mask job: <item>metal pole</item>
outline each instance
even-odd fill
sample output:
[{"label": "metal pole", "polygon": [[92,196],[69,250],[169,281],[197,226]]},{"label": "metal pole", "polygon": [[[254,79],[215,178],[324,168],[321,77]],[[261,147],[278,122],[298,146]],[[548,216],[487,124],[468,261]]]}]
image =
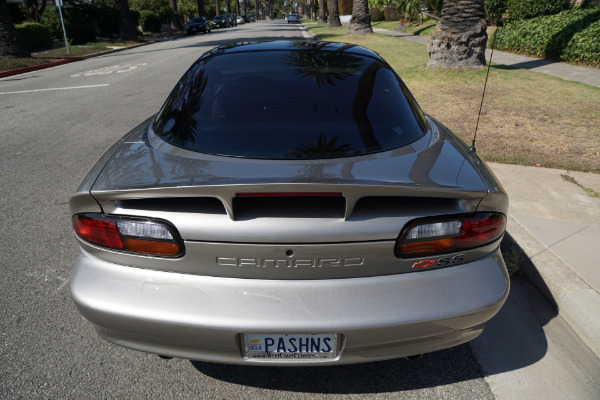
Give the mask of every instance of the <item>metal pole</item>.
[{"label": "metal pole", "polygon": [[63,2],[61,1],[63,0],[56,0],[56,4],[59,10],[60,17],[61,19],[61,23],[63,31],[65,42],[66,47],[67,51],[67,54],[70,55],[70,52],[67,37],[62,14],[61,7]]}]

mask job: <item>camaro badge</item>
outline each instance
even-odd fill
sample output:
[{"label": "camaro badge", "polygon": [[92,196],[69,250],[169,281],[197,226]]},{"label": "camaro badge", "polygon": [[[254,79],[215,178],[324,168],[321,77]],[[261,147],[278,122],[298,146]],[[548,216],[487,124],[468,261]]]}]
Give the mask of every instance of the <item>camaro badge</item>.
[{"label": "camaro badge", "polygon": [[431,260],[427,259],[414,263],[412,266],[412,268],[426,268],[431,266],[435,264],[436,262],[436,260]]}]

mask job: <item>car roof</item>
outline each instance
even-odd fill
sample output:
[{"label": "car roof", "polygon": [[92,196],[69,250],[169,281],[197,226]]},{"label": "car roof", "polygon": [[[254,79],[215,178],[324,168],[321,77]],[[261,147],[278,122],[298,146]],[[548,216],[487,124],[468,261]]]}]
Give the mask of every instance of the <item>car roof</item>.
[{"label": "car roof", "polygon": [[329,51],[339,53],[353,54],[372,57],[383,61],[379,55],[371,50],[355,45],[345,43],[316,41],[283,41],[246,42],[232,43],[221,45],[204,54],[203,58],[223,54],[245,52],[270,51],[279,51],[310,50]]}]

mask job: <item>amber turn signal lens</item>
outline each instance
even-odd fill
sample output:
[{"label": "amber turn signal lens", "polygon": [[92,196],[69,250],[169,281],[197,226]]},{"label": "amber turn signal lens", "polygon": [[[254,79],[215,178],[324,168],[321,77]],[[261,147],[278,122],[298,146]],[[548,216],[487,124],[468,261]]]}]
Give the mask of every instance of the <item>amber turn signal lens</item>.
[{"label": "amber turn signal lens", "polygon": [[179,247],[175,243],[128,238],[123,240],[126,249],[133,252],[147,254],[152,254],[166,256],[176,256],[179,252]]}]

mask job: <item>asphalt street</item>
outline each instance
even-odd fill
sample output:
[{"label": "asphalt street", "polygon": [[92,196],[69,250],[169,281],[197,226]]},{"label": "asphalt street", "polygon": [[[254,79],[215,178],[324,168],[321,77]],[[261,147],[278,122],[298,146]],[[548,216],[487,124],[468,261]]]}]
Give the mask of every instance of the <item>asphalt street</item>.
[{"label": "asphalt street", "polygon": [[[300,27],[277,21],[255,23],[167,41],[0,80],[0,348],[0,399],[85,399],[114,398],[131,399],[212,398],[385,399],[507,399],[512,387],[548,394],[537,398],[556,398],[564,392],[543,387],[548,382],[567,387],[571,399],[600,398],[597,380],[600,364],[558,319],[551,306],[524,280],[515,277],[507,305],[477,342],[426,355],[415,362],[402,359],[361,365],[314,368],[266,368],[219,365],[180,359],[163,360],[156,356],[118,347],[101,340],[76,310],[70,298],[68,283],[77,248],[71,228],[68,200],[89,169],[108,147],[142,121],[156,113],[183,72],[204,52],[221,43],[273,39],[302,39],[304,35]],[[571,370],[557,372],[543,363],[550,355]],[[525,372],[541,365],[531,377]],[[556,350],[553,343],[564,343]]]}]

